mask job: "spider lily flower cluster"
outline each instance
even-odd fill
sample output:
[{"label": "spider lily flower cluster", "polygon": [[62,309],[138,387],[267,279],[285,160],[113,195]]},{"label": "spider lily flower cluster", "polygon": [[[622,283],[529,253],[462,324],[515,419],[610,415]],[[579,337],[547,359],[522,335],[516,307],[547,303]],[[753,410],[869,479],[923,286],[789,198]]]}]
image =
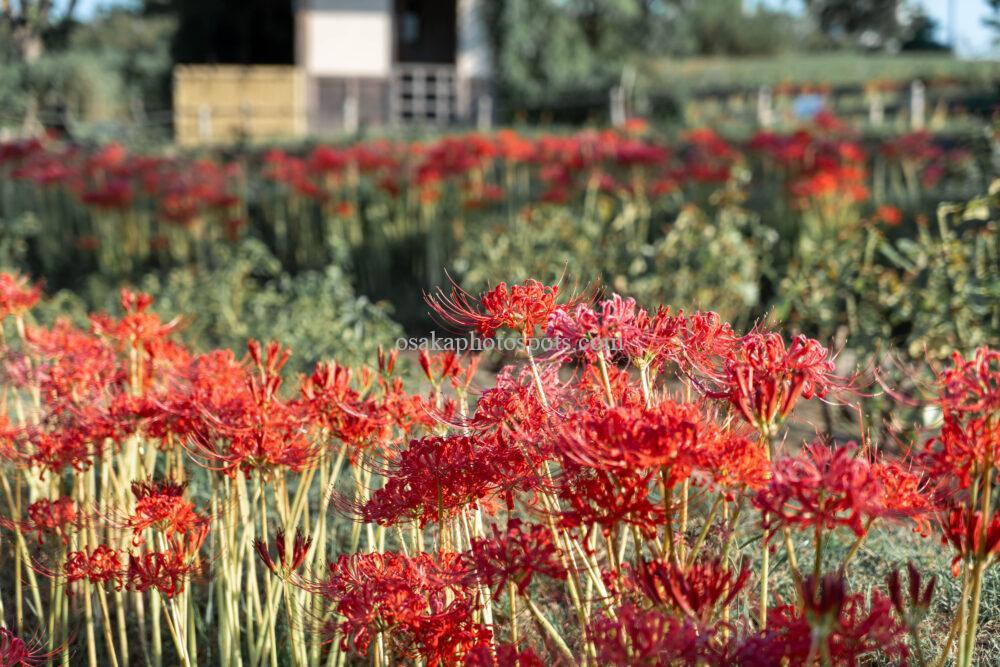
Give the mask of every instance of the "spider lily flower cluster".
[{"label": "spider lily flower cluster", "polygon": [[[797,443],[788,430],[806,401],[850,401],[855,381],[837,374],[835,358],[819,341],[762,330],[739,332],[712,313],[646,309],[619,295],[581,298],[535,281],[499,286],[477,297],[457,289],[429,296],[431,307],[452,327],[468,327],[488,336],[503,328],[519,337],[612,338],[621,344],[573,355],[531,356],[500,370],[491,386],[477,386],[478,359],[423,351],[415,361],[425,392],[407,388],[395,353],[382,353],[373,367],[349,369],[329,361],[286,388],[282,371],[292,351],[250,340],[244,359],[227,350],[193,351],[173,341],[174,323],[159,319],[148,296],[122,290],[121,316],[94,315],[87,330],[63,322],[46,329],[31,325],[30,308],[40,295],[22,276],[0,277],[4,319],[18,322],[5,340],[2,430],[4,556],[13,564],[13,585],[3,588],[0,660],[3,664],[340,665],[363,659],[378,665],[852,665],[875,658],[901,664],[932,664],[921,636],[933,602],[935,581],[910,564],[905,578],[886,562],[884,588],[853,592],[847,580],[855,555],[870,532],[898,524],[951,547],[963,596],[940,657],[973,665],[984,574],[1000,554],[1000,513],[994,508],[1000,410],[1000,352],[981,348],[936,371],[941,426],[904,456],[890,455],[863,436],[854,444],[821,437]],[[846,554],[830,547],[839,538],[854,546]]]},{"label": "spider lily flower cluster", "polygon": [[[707,192],[740,184],[748,172],[790,210],[825,228],[851,227],[860,206],[872,197],[885,206],[875,218],[898,225],[900,212],[892,206],[914,202],[922,189],[963,183],[977,170],[972,152],[947,148],[929,133],[913,133],[866,145],[844,124],[824,116],[788,135],[762,132],[745,142],[730,141],[707,129],[693,131],[670,143],[642,128],[525,136],[510,130],[408,143],[377,140],[343,146],[319,145],[308,151],[262,150],[235,155],[194,157],[134,154],[117,142],[90,149],[59,141],[34,139],[0,143],[0,173],[5,185],[0,207],[4,219],[32,212],[44,228],[33,237],[42,270],[93,268],[115,276],[139,266],[160,267],[204,262],[211,244],[235,240],[249,233],[266,240],[287,267],[318,267],[347,256],[329,240],[331,225],[365,250],[376,251],[396,238],[425,238],[439,254],[450,252],[477,220],[489,220],[491,230],[502,213],[512,234],[518,220],[545,206],[575,206],[582,216],[595,216],[594,200],[616,201],[639,221],[636,240],[649,241],[657,224],[648,219],[653,207],[679,208],[682,204],[707,200]],[[441,261],[428,266],[418,285],[433,286]],[[73,217],[72,247],[50,240],[67,238],[66,217]],[[435,216],[453,217],[454,234],[434,222]]]}]

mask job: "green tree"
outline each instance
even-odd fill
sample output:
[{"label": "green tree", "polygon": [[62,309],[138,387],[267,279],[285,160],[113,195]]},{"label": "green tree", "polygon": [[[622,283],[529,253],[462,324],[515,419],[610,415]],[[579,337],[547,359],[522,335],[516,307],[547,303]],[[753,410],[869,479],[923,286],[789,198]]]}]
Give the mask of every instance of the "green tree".
[{"label": "green tree", "polygon": [[[120,8],[100,13],[88,22],[76,22],[64,11],[54,18],[46,3],[34,3],[35,13],[29,11],[33,4],[13,1],[18,10],[3,4],[5,20],[0,21],[0,97],[4,102],[0,112],[0,126],[16,127],[27,132],[50,128],[78,136],[93,134],[95,129],[121,136],[129,130],[143,127],[142,137],[152,136],[146,125],[146,108],[169,109],[169,77],[172,64],[169,46],[175,23],[168,17],[146,17],[132,10]],[[34,21],[31,34],[42,42],[29,48],[23,41],[28,19]]]},{"label": "green tree", "polygon": [[71,52],[91,54],[100,61],[105,69],[115,73],[120,91],[120,110],[136,121],[145,121],[147,110],[165,110],[170,108],[170,77],[172,65],[170,46],[177,27],[175,18],[169,15],[145,16],[131,10],[119,8],[100,15],[88,23],[79,25],[69,37],[68,47]]},{"label": "green tree", "polygon": [[984,18],[984,24],[994,32],[994,44],[1000,44],[1000,0],[986,0],[990,8],[990,14]]},{"label": "green tree", "polygon": [[629,63],[650,58],[704,54],[765,54],[796,45],[799,23],[789,13],[761,8],[752,13],[744,13],[741,0],[495,0],[486,4],[502,96],[515,107],[589,103],[602,103],[608,87],[616,81]]},{"label": "green tree", "polygon": [[901,46],[902,51],[950,51],[952,47],[939,41],[937,37],[938,22],[931,17],[921,8],[917,8],[909,24],[908,36]]},{"label": "green tree", "polygon": [[54,12],[53,0],[0,0],[0,15],[13,48],[13,54],[23,61],[30,62],[40,57],[44,49],[44,38],[53,31],[65,26],[71,22],[76,8],[77,0],[69,0],[63,12]]},{"label": "green tree", "polygon": [[901,20],[903,0],[806,0],[806,6],[822,32],[837,45],[883,50],[895,48],[904,36],[908,26]]}]

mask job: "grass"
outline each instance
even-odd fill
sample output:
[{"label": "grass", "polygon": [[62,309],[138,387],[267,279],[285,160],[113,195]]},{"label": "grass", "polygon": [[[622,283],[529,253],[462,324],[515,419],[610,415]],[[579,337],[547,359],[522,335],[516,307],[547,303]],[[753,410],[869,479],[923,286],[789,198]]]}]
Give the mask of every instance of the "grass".
[{"label": "grass", "polygon": [[719,88],[742,88],[793,83],[800,84],[842,86],[861,85],[875,81],[907,84],[914,79],[921,79],[930,84],[952,82],[980,88],[995,84],[1000,76],[1000,62],[993,60],[963,60],[937,54],[867,55],[846,53],[806,54],[797,53],[771,57],[664,59],[648,63],[641,69],[653,86],[694,93]]}]

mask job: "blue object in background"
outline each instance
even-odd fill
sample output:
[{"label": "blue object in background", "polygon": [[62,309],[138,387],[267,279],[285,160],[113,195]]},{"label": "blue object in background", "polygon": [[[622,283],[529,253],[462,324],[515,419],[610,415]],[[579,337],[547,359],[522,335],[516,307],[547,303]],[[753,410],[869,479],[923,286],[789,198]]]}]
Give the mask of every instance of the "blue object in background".
[{"label": "blue object in background", "polygon": [[793,100],[792,105],[793,113],[797,119],[807,121],[811,120],[825,108],[825,100],[823,96],[815,93],[805,93],[799,95]]}]

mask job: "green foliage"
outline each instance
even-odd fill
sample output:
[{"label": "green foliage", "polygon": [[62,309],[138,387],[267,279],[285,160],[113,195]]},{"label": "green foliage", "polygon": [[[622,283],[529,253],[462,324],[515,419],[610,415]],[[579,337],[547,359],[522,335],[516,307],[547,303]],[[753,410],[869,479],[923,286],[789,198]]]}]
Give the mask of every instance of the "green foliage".
[{"label": "green foliage", "polygon": [[601,59],[594,45],[588,43],[583,27],[565,8],[550,0],[505,0],[492,6],[490,23],[498,28],[495,40],[495,57],[500,86],[507,101],[512,107],[545,103],[580,90],[605,88],[614,77],[622,64],[621,56],[608,60]]},{"label": "green foliage", "polygon": [[294,366],[304,370],[318,360],[336,359],[347,364],[372,360],[379,345],[390,345],[402,332],[382,308],[361,297],[356,297],[347,278],[335,265],[322,270],[304,272],[293,277],[282,271],[280,265],[261,243],[246,242],[234,250],[222,250],[218,269],[202,273],[191,269],[175,269],[165,279],[150,275],[139,286],[156,296],[161,313],[189,313],[191,319],[185,323],[182,338],[200,349],[221,346],[241,350],[249,337],[279,340],[297,353]]},{"label": "green foliage", "polygon": [[462,239],[451,270],[469,290],[484,289],[501,276],[510,282],[533,278],[548,282],[561,281],[571,291],[584,287],[583,283],[594,281],[606,288],[628,294],[649,307],[667,303],[675,308],[715,310],[732,321],[746,320],[759,304],[763,256],[774,242],[773,234],[735,202],[722,199],[704,209],[689,205],[679,212],[666,206],[649,212],[629,201],[621,204],[608,195],[594,195],[592,206],[582,212],[563,206],[544,206],[510,220],[511,229],[498,235],[498,222],[484,224]]},{"label": "green foliage", "polygon": [[[197,351],[226,346],[241,355],[248,339],[278,340],[296,352],[289,364],[292,370],[304,371],[320,360],[334,359],[347,364],[368,363],[374,358],[379,345],[390,347],[402,332],[383,307],[355,294],[348,280],[336,265],[292,276],[282,270],[280,264],[260,242],[247,241],[233,248],[219,245],[214,252],[213,269],[178,268],[164,275],[148,274],[135,287],[155,296],[155,309],[167,319],[183,312],[179,339]],[[50,325],[56,316],[67,316],[79,324],[85,323],[88,311],[116,309],[118,284],[96,277],[89,280],[78,295],[64,289],[40,304],[33,314],[42,323]]]},{"label": "green foliage", "polygon": [[704,54],[770,54],[796,47],[801,21],[786,12],[762,8],[752,13],[744,13],[740,0],[513,0],[500,0],[487,4],[488,24],[495,27],[493,34],[498,83],[505,103],[512,109],[546,106],[555,110],[585,102],[603,105],[608,87],[621,77],[625,67],[639,59]]},{"label": "green foliage", "polygon": [[908,27],[901,17],[902,0],[807,0],[806,4],[809,11],[815,19],[820,29],[834,43],[843,46],[854,46],[871,49],[897,48]]},{"label": "green foliage", "polygon": [[1000,181],[995,181],[988,195],[961,204],[942,204],[939,208],[936,224],[920,223],[915,238],[882,241],[877,245],[884,262],[866,265],[859,286],[874,303],[874,312],[862,317],[859,324],[870,338],[890,341],[913,360],[931,358],[941,360],[957,349],[968,350],[1000,340]]},{"label": "green foliage", "polygon": [[898,55],[877,55],[842,52],[784,54],[777,57],[667,59],[651,62],[641,69],[649,80],[649,85],[664,89],[694,91],[717,88],[743,88],[790,83],[863,86],[868,81],[888,81],[908,83],[914,79],[933,81],[938,79],[964,82],[971,87],[987,89],[995,81],[997,70],[994,62],[961,60],[942,54],[910,53]]},{"label": "green foliage", "polygon": [[801,21],[787,12],[777,11],[760,6],[752,13],[743,13],[741,0],[692,3],[682,17],[692,42],[690,51],[674,51],[678,55],[702,55],[706,56],[727,55],[737,56],[756,55],[769,55],[796,50],[802,38]]},{"label": "green foliage", "polygon": [[987,0],[987,3],[990,9],[990,14],[982,20],[986,26],[994,32],[994,43],[1000,43],[1000,0]]},{"label": "green foliage", "polygon": [[941,204],[935,225],[918,216],[915,229],[902,233],[855,220],[830,231],[818,231],[803,224],[803,237],[778,291],[774,316],[823,339],[848,338],[852,345],[868,349],[884,348],[915,363],[929,358],[942,361],[955,349],[968,350],[1000,339],[1000,216],[998,212],[1000,182],[995,183],[990,193],[961,204]]},{"label": "green foliage", "polygon": [[101,16],[91,23],[82,24],[70,35],[69,46],[71,50],[95,54],[100,58],[106,68],[116,73],[120,80],[129,112],[141,114],[144,109],[165,110],[170,107],[170,74],[172,63],[169,40],[176,31],[176,21],[168,16],[141,17],[130,11],[117,9]]},{"label": "green foliage", "polygon": [[39,124],[85,138],[148,139],[153,133],[165,138],[165,124],[151,131],[150,118],[146,111],[165,111],[170,105],[169,79],[172,63],[169,52],[169,40],[175,29],[175,22],[168,17],[143,17],[125,9],[116,9],[83,24],[65,23],[38,54],[28,58],[13,46],[10,27],[0,22],[0,98],[5,101],[0,113],[0,127],[20,127]]},{"label": "green foliage", "polygon": [[731,321],[746,323],[750,314],[760,305],[760,288],[765,258],[775,240],[773,232],[762,225],[744,209],[733,205],[726,205],[708,211],[686,207],[672,224],[665,225],[662,234],[642,250],[643,261],[631,263],[624,287],[617,288],[643,295],[649,304],[668,303],[675,307],[688,309],[715,310]]}]

